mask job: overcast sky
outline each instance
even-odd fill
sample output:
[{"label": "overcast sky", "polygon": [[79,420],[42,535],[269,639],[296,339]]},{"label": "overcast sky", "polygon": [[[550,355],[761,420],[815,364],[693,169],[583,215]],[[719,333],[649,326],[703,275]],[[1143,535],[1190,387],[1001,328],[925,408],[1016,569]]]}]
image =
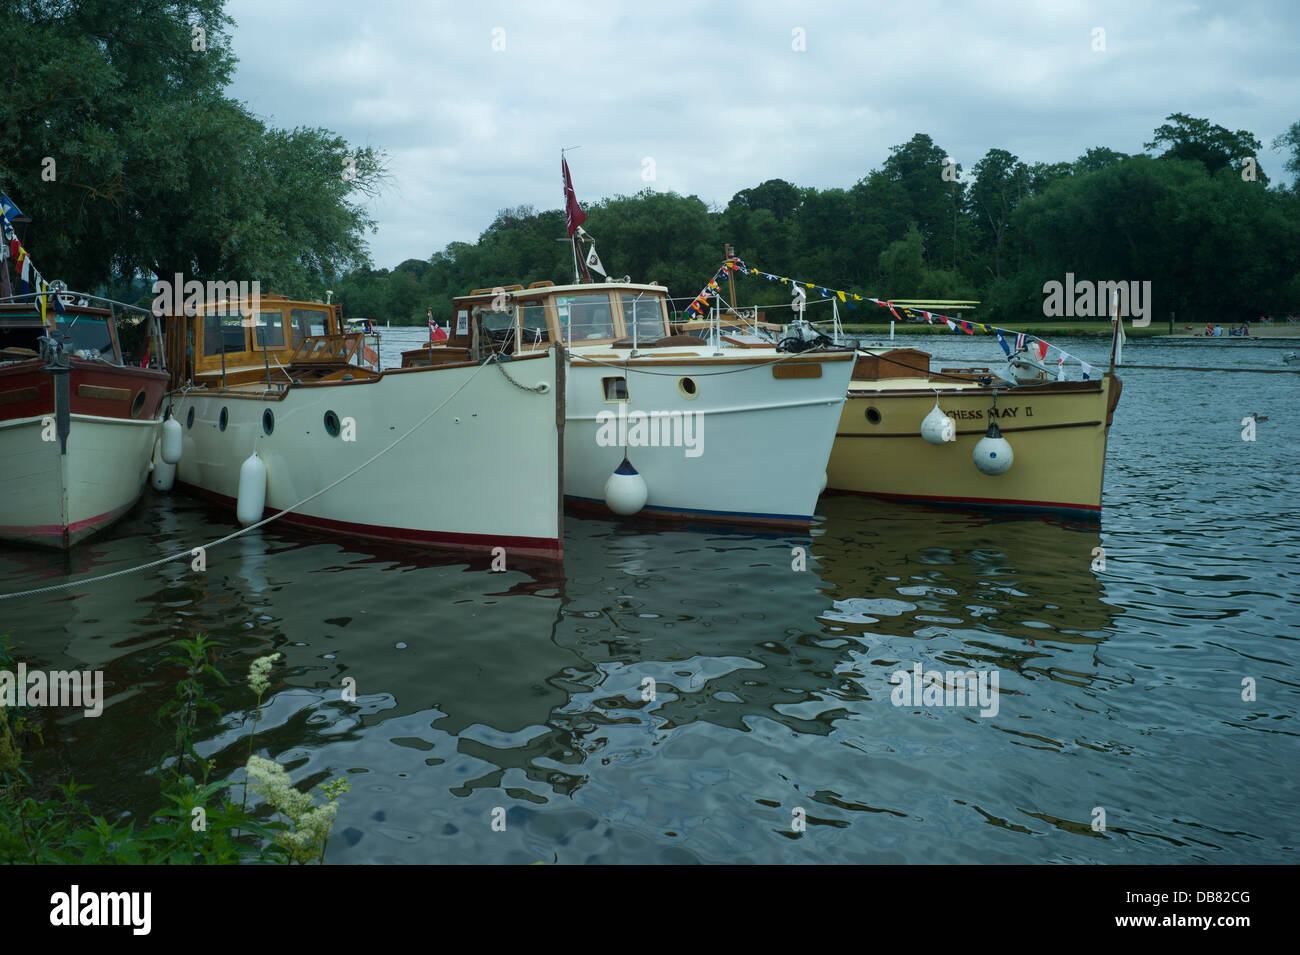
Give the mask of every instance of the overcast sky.
[{"label": "overcast sky", "polygon": [[882,163],[890,148],[924,131],[968,169],[992,147],[1006,148],[1025,161],[1069,161],[1096,144],[1136,153],[1169,113],[1182,112],[1254,134],[1265,144],[1258,161],[1273,180],[1287,177],[1271,141],[1300,117],[1300,2],[993,2],[693,3],[686,0],[437,3],[401,0],[228,0],[238,70],[231,93],[266,121],[283,127],[320,126],[387,152],[392,181],[369,207],[380,228],[369,240],[376,267],[390,268],[409,258],[425,259],[452,241],[474,241],[502,207],[530,204],[540,209],[560,207],[559,150],[581,145],[568,159],[582,201],[651,188],[695,195],[722,208],[736,191],[777,176],[802,186],[847,187]]}]

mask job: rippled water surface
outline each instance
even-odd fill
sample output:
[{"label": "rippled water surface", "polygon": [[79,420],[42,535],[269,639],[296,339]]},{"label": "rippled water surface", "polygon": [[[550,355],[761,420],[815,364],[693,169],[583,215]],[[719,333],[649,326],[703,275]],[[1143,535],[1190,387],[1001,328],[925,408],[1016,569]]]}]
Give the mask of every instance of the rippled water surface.
[{"label": "rippled water surface", "polygon": [[[258,745],[306,785],[345,773],[351,780],[328,851],[328,862],[1296,862],[1300,612],[1300,426],[1294,413],[1300,382],[1295,374],[1189,372],[1173,368],[1123,370],[1124,390],[1111,434],[1101,523],[995,518],[838,496],[824,497],[810,536],[567,518],[565,566],[490,571],[488,561],[332,539],[274,525],[210,552],[206,574],[181,563],[50,597],[0,603],[0,628],[30,667],[104,669],[109,700],[99,720],[56,710],[37,767],[94,783],[97,805],[109,813],[150,809],[158,794],[150,774],[169,736],[153,719],[178,674],[161,663],[169,639],[207,631],[227,644],[220,663],[234,684],[215,693],[227,716],[204,726],[202,751],[218,758],[218,773],[239,777],[253,700],[242,680],[251,659],[277,649],[285,655],[258,725]],[[66,557],[15,549],[0,549],[0,588],[7,592],[132,566],[228,534],[234,518],[187,497],[149,495],[115,530]],[[893,706],[889,675],[918,663],[925,669],[998,671],[998,714],[983,718],[977,708]],[[1278,345],[1129,343],[1130,364],[1281,369]],[[990,342],[940,338],[919,345],[967,363],[989,359]],[[1106,344],[1070,341],[1068,350],[1102,366]],[[430,494],[458,494],[456,480],[430,478]],[[1242,417],[1262,416],[1254,442],[1242,441]],[[356,702],[340,698],[345,677],[355,679]],[[1096,808],[1105,810],[1105,832],[1093,831]],[[1243,701],[1243,680],[1254,681],[1255,700]],[[1107,568],[1092,569],[1099,546]]]}]

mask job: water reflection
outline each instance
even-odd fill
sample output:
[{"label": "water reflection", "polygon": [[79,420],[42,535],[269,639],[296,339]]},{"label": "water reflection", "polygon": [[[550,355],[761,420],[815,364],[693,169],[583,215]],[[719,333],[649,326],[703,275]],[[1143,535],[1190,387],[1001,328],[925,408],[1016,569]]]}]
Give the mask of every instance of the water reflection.
[{"label": "water reflection", "polygon": [[[1096,525],[993,518],[843,496],[823,499],[821,521],[806,535],[567,518],[564,567],[516,565],[493,574],[489,560],[268,527],[208,553],[202,573],[184,562],[51,596],[0,604],[1,626],[29,663],[105,669],[110,697],[99,721],[52,711],[37,769],[93,781],[92,803],[109,812],[144,809],[157,795],[151,775],[171,736],[153,717],[182,674],[166,661],[169,641],[203,631],[224,642],[217,664],[233,683],[213,692],[225,717],[204,727],[200,751],[217,759],[217,775],[239,778],[254,699],[243,681],[251,659],[275,650],[284,654],[258,724],[257,749],[287,764],[300,786],[345,773],[353,779],[328,854],[336,862],[500,861],[1088,861],[1281,860],[1283,819],[1233,796],[1234,779],[1277,791],[1291,783],[1275,746],[1293,740],[1294,682],[1282,643],[1295,598],[1280,552],[1286,537],[1257,530],[1271,512],[1254,503],[1234,516],[1186,514],[1164,529],[1133,499],[1158,500],[1141,463],[1116,468],[1125,498]],[[147,499],[111,535],[69,555],[0,549],[0,580],[7,591],[134,566],[233,530],[230,514],[179,495]],[[912,666],[1002,672],[999,716],[891,705],[889,674]],[[1224,527],[1232,527],[1232,561],[1276,568],[1276,587],[1224,567]],[[1238,699],[1243,665],[1269,690],[1247,706]],[[1104,838],[1088,826],[1095,805],[1119,812]],[[1208,457],[1185,437],[1166,456]],[[1110,572],[1093,572],[1094,548],[1112,550]],[[793,809],[807,812],[807,832],[791,831]],[[494,811],[504,812],[506,832],[491,828]]]}]

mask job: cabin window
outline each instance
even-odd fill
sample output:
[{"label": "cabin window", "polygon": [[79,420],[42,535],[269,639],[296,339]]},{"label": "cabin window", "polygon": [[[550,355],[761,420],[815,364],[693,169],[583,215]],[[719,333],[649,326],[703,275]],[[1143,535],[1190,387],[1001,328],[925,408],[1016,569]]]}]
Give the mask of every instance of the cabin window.
[{"label": "cabin window", "polygon": [[[301,309],[295,308],[290,311],[290,321],[292,329],[292,345],[296,347],[304,339],[313,335],[327,334],[325,315],[322,311],[311,309]],[[319,325],[319,330],[315,327]]]},{"label": "cabin window", "polygon": [[621,377],[606,377],[602,379],[604,394],[605,401],[628,401],[628,392],[626,378]]},{"label": "cabin window", "polygon": [[508,330],[513,324],[513,309],[495,311],[491,309],[484,309],[477,312],[481,328],[491,332],[499,333]]},{"label": "cabin window", "polygon": [[71,315],[56,316],[56,337],[65,343],[65,348],[73,352],[88,351],[111,357],[115,354],[109,327],[105,319],[80,315]]},{"label": "cabin window", "polygon": [[662,302],[660,296],[647,293],[636,295],[624,291],[620,296],[626,338],[632,338],[634,334],[638,342],[649,342],[658,340],[667,334]]},{"label": "cabin window", "polygon": [[285,339],[282,315],[278,309],[274,311],[263,311],[258,313],[254,327],[254,342],[256,351],[265,348],[283,348],[285,344]]},{"label": "cabin window", "polygon": [[238,311],[223,311],[203,315],[203,355],[208,356],[247,351],[244,321]]},{"label": "cabin window", "polygon": [[534,304],[521,307],[522,343],[525,347],[549,342],[550,338],[545,310],[545,306],[541,304]]},{"label": "cabin window", "polygon": [[555,300],[559,314],[561,330],[565,339],[575,342],[614,338],[618,335],[608,293],[590,293],[581,295],[559,296]]}]

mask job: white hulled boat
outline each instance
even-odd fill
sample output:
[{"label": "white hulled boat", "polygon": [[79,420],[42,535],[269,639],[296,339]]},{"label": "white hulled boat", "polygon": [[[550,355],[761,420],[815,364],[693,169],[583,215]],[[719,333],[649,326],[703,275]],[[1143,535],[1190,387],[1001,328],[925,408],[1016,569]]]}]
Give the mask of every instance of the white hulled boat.
[{"label": "white hulled boat", "polygon": [[447,348],[419,348],[404,354],[403,365],[413,367],[455,355],[465,358],[500,354],[519,358],[544,353],[559,344],[568,365],[563,491],[569,504],[610,514],[801,526],[812,520],[853,365],[853,352],[784,353],[766,344],[724,351],[720,342],[671,332],[666,289],[659,285],[609,281],[556,286],[549,282],[482,290],[454,299],[453,333]]},{"label": "white hulled boat", "polygon": [[359,362],[362,334],[340,334],[340,306],[263,296],[255,314],[222,302],[168,327],[168,348],[184,383],[173,393],[173,414],[183,427],[182,449],[175,478],[179,484],[232,507],[245,524],[292,506],[284,521],[347,535],[475,551],[503,548],[507,555],[559,560],[562,554],[560,468],[563,427],[563,363],[543,352],[502,363],[465,360],[380,372]]},{"label": "white hulled boat", "polygon": [[118,324],[111,309],[90,306],[88,295],[62,296],[58,312],[51,301],[44,321],[32,294],[0,301],[0,487],[0,539],[66,549],[107,527],[133,506],[143,490],[159,430],[168,374],[125,362]]}]

